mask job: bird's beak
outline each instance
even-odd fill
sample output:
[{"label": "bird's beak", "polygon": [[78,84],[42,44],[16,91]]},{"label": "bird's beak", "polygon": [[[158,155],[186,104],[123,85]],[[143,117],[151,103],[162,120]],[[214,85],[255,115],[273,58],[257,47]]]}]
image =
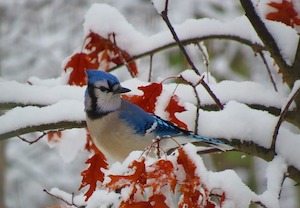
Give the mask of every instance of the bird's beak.
[{"label": "bird's beak", "polygon": [[119,88],[113,92],[116,94],[126,93],[132,91],[130,89],[122,87]]}]

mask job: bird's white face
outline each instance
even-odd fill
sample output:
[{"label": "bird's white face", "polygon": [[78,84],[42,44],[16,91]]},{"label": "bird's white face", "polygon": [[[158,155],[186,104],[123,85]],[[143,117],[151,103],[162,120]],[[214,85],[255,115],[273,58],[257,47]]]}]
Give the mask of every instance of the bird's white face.
[{"label": "bird's white face", "polygon": [[90,110],[95,111],[98,113],[106,113],[114,111],[121,107],[121,101],[120,94],[115,92],[121,87],[120,84],[116,84],[112,86],[110,86],[106,80],[100,80],[102,81],[98,81],[91,85],[88,85],[88,88],[85,97],[85,111]]}]

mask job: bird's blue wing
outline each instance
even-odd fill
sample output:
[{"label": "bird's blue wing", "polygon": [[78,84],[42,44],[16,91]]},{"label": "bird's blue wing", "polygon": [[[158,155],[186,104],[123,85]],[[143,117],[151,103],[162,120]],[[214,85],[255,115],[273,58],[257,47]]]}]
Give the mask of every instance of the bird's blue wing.
[{"label": "bird's blue wing", "polygon": [[181,136],[185,136],[189,138],[198,140],[200,142],[204,142],[205,144],[214,146],[223,150],[228,150],[232,149],[232,147],[217,139],[210,138],[204,137],[197,135],[192,134],[192,133],[174,125],[173,123],[166,121],[157,116],[150,114],[146,112],[141,108],[130,102],[123,99],[122,104],[120,111],[120,118],[124,120],[132,127],[133,127],[136,133],[143,135],[153,133],[157,136],[161,137],[168,136],[174,137]]},{"label": "bird's blue wing", "polygon": [[124,100],[122,100],[122,104],[120,109],[119,112],[120,119],[125,120],[123,121],[127,122],[130,127],[134,128],[135,132],[142,135],[146,134],[148,129],[152,129],[150,128],[155,124],[155,120],[153,116],[134,104],[128,101]]},{"label": "bird's blue wing", "polygon": [[122,104],[120,110],[120,118],[126,121],[129,125],[135,129],[136,133],[145,135],[143,134],[153,133],[158,136],[162,137],[165,136],[172,136],[184,133],[185,131],[175,126],[170,122],[163,120],[160,118],[152,114],[150,114],[146,112],[142,109],[134,104],[123,99]]}]

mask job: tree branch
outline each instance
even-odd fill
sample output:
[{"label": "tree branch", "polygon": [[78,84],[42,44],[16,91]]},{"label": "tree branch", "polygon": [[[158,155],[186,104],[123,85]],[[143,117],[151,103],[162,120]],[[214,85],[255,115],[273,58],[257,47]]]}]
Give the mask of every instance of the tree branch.
[{"label": "tree branch", "polygon": [[[163,19],[167,25],[175,40],[182,52],[189,64],[196,74],[200,76],[200,72],[199,71],[195,66],[193,62],[190,58],[183,45],[179,39],[168,17],[168,0],[166,0],[165,9],[166,10],[162,11],[161,15]],[[201,84],[206,90],[215,102],[221,111],[223,109],[223,105],[222,104],[215,94],[212,91],[205,81],[202,78]]]},{"label": "tree branch", "polygon": [[[240,42],[238,43],[244,44],[252,48],[254,52],[256,52],[266,50],[264,46],[256,43],[254,43],[250,40],[242,38],[238,36],[236,36],[225,34],[213,34],[209,35],[205,35],[200,37],[194,38],[182,39],[180,40],[183,45],[187,45],[197,43],[202,41],[215,39],[220,40],[230,40]],[[131,58],[127,60],[127,63],[134,61],[143,57],[152,55],[164,50],[166,50],[173,47],[178,46],[176,42],[176,41],[168,43],[167,43],[151,50],[132,56]],[[118,68],[123,66],[124,64],[122,63],[111,68],[108,70],[114,70]]]},{"label": "tree branch", "polygon": [[[272,35],[268,30],[258,14],[257,13],[251,0],[240,0],[240,2],[245,11],[246,15],[251,23],[253,27],[264,44],[266,49],[268,50],[278,66],[281,70],[283,74],[283,79],[289,86],[291,89],[293,86],[294,82],[300,78],[299,66],[300,64],[298,60],[295,62],[298,67],[297,69],[294,65],[296,64],[293,64],[293,66],[289,66],[284,59],[276,42]],[[298,47],[297,51],[296,58],[295,60],[300,57],[300,47],[298,42]]]},{"label": "tree branch", "polygon": [[290,106],[292,103],[297,97],[300,93],[300,88],[297,89],[297,90],[291,97],[288,101],[281,113],[280,115],[277,123],[273,134],[272,141],[271,149],[274,150],[275,150],[276,140],[279,130],[280,127],[282,123],[283,122],[286,115]]},{"label": "tree branch", "polygon": [[3,134],[0,134],[0,141],[3,140],[17,136],[18,136],[29,133],[36,132],[41,132],[54,130],[58,129],[60,130],[76,128],[82,128],[86,127],[86,122],[84,121],[79,122],[65,121],[61,121],[63,122],[51,123],[47,124],[43,124],[36,126],[30,126],[23,128],[17,129],[13,131],[7,132]]}]

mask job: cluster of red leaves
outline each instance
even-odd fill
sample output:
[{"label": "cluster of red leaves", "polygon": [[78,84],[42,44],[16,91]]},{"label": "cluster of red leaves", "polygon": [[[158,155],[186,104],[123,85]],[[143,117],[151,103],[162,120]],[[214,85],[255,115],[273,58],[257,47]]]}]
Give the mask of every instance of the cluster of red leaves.
[{"label": "cluster of red leaves", "polygon": [[[117,47],[115,41],[114,34],[112,34],[113,40],[107,39],[95,33],[91,32],[85,37],[85,43],[82,48],[81,52],[78,52],[72,55],[67,62],[64,67],[65,71],[72,69],[69,79],[68,84],[71,85],[77,85],[82,86],[86,84],[86,80],[85,69],[97,69],[101,67],[103,71],[109,71],[111,64],[115,64],[119,65],[127,62],[131,57],[127,52]],[[132,62],[128,63],[127,67],[130,73],[133,77],[137,77],[138,72],[136,64],[133,60]]]},{"label": "cluster of red leaves", "polygon": [[[196,165],[182,147],[178,149],[177,163],[166,159],[161,159],[148,166],[145,165],[145,159],[143,156],[139,161],[135,160],[128,168],[132,170],[133,174],[121,175],[108,175],[110,182],[102,185],[111,191],[115,191],[127,187],[131,189],[128,199],[121,201],[120,207],[125,208],[142,208],[146,207],[157,208],[166,208],[170,207],[166,204],[166,199],[170,194],[174,194],[177,189],[180,193],[180,199],[178,206],[179,208],[183,208],[203,207],[212,208],[216,207],[215,203],[210,201],[210,195],[208,189],[201,182],[200,178],[196,172]],[[182,176],[177,177],[178,169],[182,165],[185,177],[182,181]]]},{"label": "cluster of red leaves", "polygon": [[88,191],[85,193],[86,199],[87,200],[92,194],[96,189],[97,185],[97,181],[102,182],[104,181],[104,174],[102,170],[103,169],[108,169],[108,164],[106,158],[102,152],[95,146],[89,133],[87,133],[87,141],[85,147],[85,149],[89,151],[94,153],[95,154],[84,163],[89,164],[89,167],[85,170],[81,172],[82,180],[79,190],[83,188],[84,187],[89,185]]},{"label": "cluster of red leaves", "polygon": [[300,19],[299,15],[295,9],[293,2],[290,0],[281,0],[283,1],[279,3],[275,2],[272,2],[268,3],[269,6],[276,9],[276,11],[274,12],[272,12],[266,15],[266,18],[270,20],[277,21],[281,22],[289,26],[294,27],[297,25],[299,26],[300,24]]},{"label": "cluster of red leaves", "polygon": [[[123,95],[123,98],[128,100],[133,103],[134,103],[142,108],[146,111],[154,114],[156,109],[156,104],[157,100],[161,95],[163,91],[163,85],[160,83],[151,83],[150,85],[137,87],[139,88],[138,89],[142,91],[144,95],[138,96],[140,95],[133,95],[129,96],[127,95]],[[169,118],[168,120],[176,124],[182,128],[187,129],[187,125],[178,119],[175,115],[175,113],[185,112],[183,111],[187,110],[182,106],[179,104],[179,100],[177,96],[173,94],[170,98],[168,104],[164,110],[165,110],[165,112],[169,113]]]}]

